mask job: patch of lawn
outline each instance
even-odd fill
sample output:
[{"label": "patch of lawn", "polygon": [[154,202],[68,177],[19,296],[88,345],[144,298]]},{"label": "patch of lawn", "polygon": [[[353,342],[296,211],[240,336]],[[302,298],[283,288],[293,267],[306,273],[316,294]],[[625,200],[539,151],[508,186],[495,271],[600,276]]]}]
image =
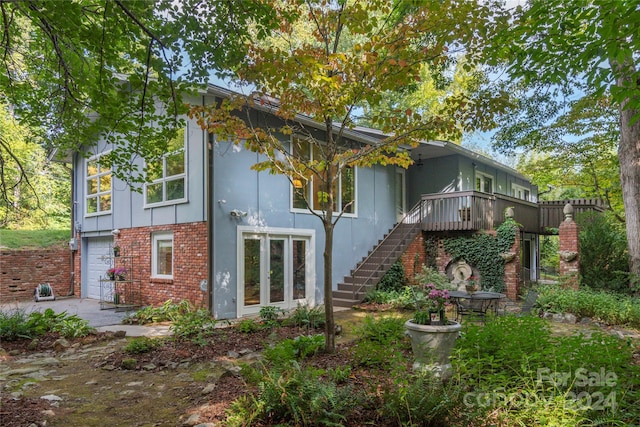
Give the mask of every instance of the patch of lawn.
[{"label": "patch of lawn", "polygon": [[53,247],[66,246],[70,238],[70,231],[65,229],[49,230],[14,230],[0,229],[0,248],[17,249],[51,248]]}]

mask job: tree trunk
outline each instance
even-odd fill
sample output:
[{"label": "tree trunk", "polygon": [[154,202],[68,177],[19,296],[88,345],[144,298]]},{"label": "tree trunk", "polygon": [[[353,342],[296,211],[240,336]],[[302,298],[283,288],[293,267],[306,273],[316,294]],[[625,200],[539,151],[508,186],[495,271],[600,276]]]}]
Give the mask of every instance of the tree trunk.
[{"label": "tree trunk", "polygon": [[[620,123],[620,140],[618,148],[618,155],[620,167],[620,176],[626,220],[626,235],[627,235],[631,277],[630,283],[632,287],[640,283],[640,161],[640,119],[632,123],[633,116],[639,114],[640,112],[632,108],[627,108],[628,100],[619,105]],[[630,81],[628,75],[632,73],[628,70],[617,79],[617,85],[621,87],[628,87]]]},{"label": "tree trunk", "polygon": [[330,218],[326,218],[323,222],[325,234],[325,247],[323,255],[324,259],[324,297],[326,322],[325,331],[325,351],[328,353],[335,353],[335,326],[333,310],[332,291],[332,264],[333,242],[333,236],[334,226]]}]

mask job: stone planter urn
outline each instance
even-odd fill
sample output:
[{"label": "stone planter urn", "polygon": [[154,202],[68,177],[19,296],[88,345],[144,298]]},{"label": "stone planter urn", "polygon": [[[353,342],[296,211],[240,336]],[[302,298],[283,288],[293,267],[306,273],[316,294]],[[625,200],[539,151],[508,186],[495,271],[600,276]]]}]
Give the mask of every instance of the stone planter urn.
[{"label": "stone planter urn", "polygon": [[457,338],[461,329],[460,323],[452,321],[448,321],[447,325],[423,325],[415,323],[410,319],[404,323],[405,330],[405,334],[411,339],[412,349],[415,361],[413,365],[413,370],[428,370],[443,378],[447,376],[452,368],[449,359]]}]

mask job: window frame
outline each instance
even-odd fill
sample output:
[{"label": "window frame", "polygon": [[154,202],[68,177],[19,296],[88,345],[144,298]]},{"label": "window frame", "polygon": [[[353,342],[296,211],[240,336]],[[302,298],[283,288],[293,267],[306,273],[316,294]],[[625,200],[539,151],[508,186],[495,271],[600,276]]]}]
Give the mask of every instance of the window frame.
[{"label": "window frame", "polygon": [[[517,199],[527,201],[531,201],[532,193],[530,189],[521,185],[512,182],[511,187],[511,197],[513,197]],[[518,197],[517,193],[518,191],[522,191],[524,198]]]},{"label": "window frame", "polygon": [[[90,217],[111,214],[113,210],[113,175],[111,166],[107,171],[102,171],[103,166],[100,163],[100,158],[110,153],[110,151],[97,154],[85,159],[84,164],[84,217]],[[100,198],[105,195],[109,195],[110,202],[108,210],[101,210]],[[100,191],[101,183],[101,179],[109,175],[109,191]],[[97,189],[96,193],[89,195],[89,179],[96,179],[97,183]],[[88,167],[90,162],[95,162],[98,170],[98,174],[92,175],[88,175]],[[97,199],[96,210],[95,212],[88,212],[89,202],[90,199]]]},{"label": "window frame", "polygon": [[[152,233],[151,263],[151,279],[174,279],[174,271],[173,267],[175,263],[174,252],[174,233],[171,231],[161,231]],[[158,259],[159,253],[158,243],[162,241],[171,241],[171,274],[158,274],[159,263],[160,264]]]},{"label": "window frame", "polygon": [[[237,226],[237,259],[236,272],[237,276],[236,307],[238,317],[258,314],[261,307],[274,306],[288,310],[293,309],[300,304],[315,306],[316,251],[315,230],[311,229],[301,229],[270,227],[257,229],[253,226]],[[267,268],[266,258],[261,257],[266,254],[265,249],[271,239],[284,240],[285,244],[284,256],[285,262],[285,297],[283,302],[270,302],[266,296],[267,289],[269,285],[266,281],[270,273]],[[260,300],[258,304],[245,305],[245,290],[244,286],[246,277],[245,264],[245,244],[246,240],[258,240],[260,248]],[[304,262],[305,277],[304,290],[305,298],[294,298],[295,276],[293,269],[294,261],[293,256],[294,252],[293,247],[296,241],[305,241]]]},{"label": "window frame", "polygon": [[[162,163],[162,170],[161,177],[153,180],[144,184],[143,195],[144,208],[172,205],[188,202],[188,147],[187,140],[188,128],[183,128],[183,135],[182,148],[165,153],[157,161]],[[183,154],[183,173],[167,176],[167,158],[181,151]],[[167,200],[167,184],[178,180],[182,180],[184,193],[182,198]],[[162,184],[162,200],[154,202],[148,202],[148,190],[149,186]],[[148,167],[152,162],[145,160],[145,166]]]},{"label": "window frame", "polygon": [[[492,175],[486,173],[480,172],[476,172],[474,183],[474,190],[480,192],[487,194],[495,194],[495,177]],[[482,189],[483,185],[482,179],[485,178],[489,178],[491,181],[491,191],[492,192],[488,193]],[[479,178],[481,181],[480,189],[478,189],[476,185]]]},{"label": "window frame", "polygon": [[[353,170],[353,196],[354,202],[351,208],[352,212],[344,212],[342,217],[357,217],[358,199],[358,168],[354,166],[350,168]],[[337,200],[335,200],[336,209],[334,211],[334,215],[339,215],[342,211],[343,184],[342,173],[337,182]],[[295,194],[296,190],[294,184],[290,184],[290,211],[296,213],[311,213],[307,207],[298,207],[294,206],[295,200]],[[311,177],[307,184],[307,197],[310,202],[312,210],[317,213],[322,212],[313,205],[316,199],[313,193],[314,190],[313,177]],[[308,159],[313,160],[314,151],[312,143],[308,142],[308,138],[295,135],[290,138],[290,151],[293,153],[295,145],[293,139],[298,139],[307,143],[309,147]]]}]

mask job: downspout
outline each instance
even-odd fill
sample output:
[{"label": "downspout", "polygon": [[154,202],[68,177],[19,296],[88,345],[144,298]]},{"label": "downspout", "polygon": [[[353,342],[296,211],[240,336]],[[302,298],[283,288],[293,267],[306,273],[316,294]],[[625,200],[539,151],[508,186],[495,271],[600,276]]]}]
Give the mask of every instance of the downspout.
[{"label": "downspout", "polygon": [[[206,153],[205,158],[205,173],[206,177],[205,192],[205,203],[207,227],[207,307],[209,312],[213,315],[213,266],[214,254],[213,233],[214,229],[213,218],[213,210],[211,206],[212,186],[214,173],[212,153],[213,153],[209,131],[203,130],[203,136]],[[205,106],[205,95],[202,98],[202,105]]]},{"label": "downspout", "polygon": [[75,189],[76,189],[74,168],[77,160],[77,153],[72,153],[72,164],[70,170],[71,192],[70,209],[71,207],[70,218],[71,225],[70,250],[70,282],[69,289],[67,296],[74,296],[75,280],[75,254],[78,242],[76,242],[75,247],[71,245],[76,237],[75,214],[76,205],[75,202]]}]

